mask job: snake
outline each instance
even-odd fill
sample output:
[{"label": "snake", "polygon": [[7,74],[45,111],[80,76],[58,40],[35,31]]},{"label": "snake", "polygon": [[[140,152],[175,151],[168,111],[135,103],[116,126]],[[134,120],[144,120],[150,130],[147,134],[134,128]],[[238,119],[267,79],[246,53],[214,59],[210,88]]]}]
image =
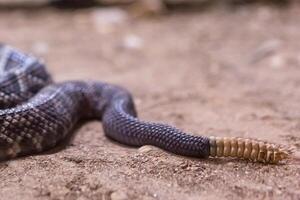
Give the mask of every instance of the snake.
[{"label": "snake", "polygon": [[252,161],[275,164],[292,156],[290,149],[283,146],[256,139],[233,137],[225,137],[203,136],[186,133],[179,129],[169,125],[160,123],[147,122],[138,118],[136,108],[131,93],[124,88],[116,85],[97,81],[88,81],[80,80],[59,82],[55,83],[42,60],[8,45],[0,44],[0,160],[4,161],[23,156],[36,154],[53,148],[64,140],[72,131],[79,121],[94,119],[102,121],[104,134],[109,138],[122,144],[138,147],[146,145],[156,146],[164,150],[178,155],[205,159],[211,157],[230,157]]}]

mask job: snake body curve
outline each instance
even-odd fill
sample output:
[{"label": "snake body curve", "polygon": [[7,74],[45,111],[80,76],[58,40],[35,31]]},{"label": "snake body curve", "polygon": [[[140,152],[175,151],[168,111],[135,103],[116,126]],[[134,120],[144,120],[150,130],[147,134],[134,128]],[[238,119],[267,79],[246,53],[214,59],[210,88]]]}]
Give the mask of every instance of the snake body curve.
[{"label": "snake body curve", "polygon": [[132,96],[126,89],[112,84],[92,81],[70,81],[59,83],[53,83],[50,75],[41,61],[34,57],[23,53],[6,45],[0,45],[0,52],[0,160],[7,160],[18,156],[35,154],[52,148],[65,138],[79,120],[84,119],[95,119],[102,120],[104,132],[106,136],[123,144],[134,146],[151,145],[156,146],[173,153],[181,155],[203,158],[211,157],[233,157],[244,158],[255,162],[276,163],[290,156],[290,151],[273,144],[259,141],[240,138],[220,138],[190,135],[174,127],[165,124],[145,122],[138,119]]},{"label": "snake body curve", "polygon": [[60,83],[52,83],[50,76],[41,62],[33,57],[20,52],[7,46],[2,46],[0,50],[1,57],[0,68],[2,75],[0,79],[0,103],[2,110],[0,110],[0,123],[1,127],[0,136],[0,160],[12,158],[21,155],[25,155],[37,153],[53,147],[58,143],[65,138],[79,120],[91,118],[101,119],[106,136],[124,144],[135,146],[139,146],[147,144],[157,146],[174,153],[188,156],[205,157],[209,157],[209,139],[205,137],[188,135],[177,129],[167,125],[140,121],[137,116],[131,94],[125,89],[118,86],[100,82],[71,81]]}]

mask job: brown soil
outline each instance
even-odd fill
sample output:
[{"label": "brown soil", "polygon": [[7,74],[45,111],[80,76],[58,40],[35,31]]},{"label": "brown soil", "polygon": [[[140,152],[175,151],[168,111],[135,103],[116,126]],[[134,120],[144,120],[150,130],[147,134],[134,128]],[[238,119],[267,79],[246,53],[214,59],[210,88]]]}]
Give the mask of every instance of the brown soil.
[{"label": "brown soil", "polygon": [[[89,79],[102,80],[121,85],[129,89],[134,95],[140,117],[145,120],[165,122],[195,134],[226,136],[237,136],[261,138],[274,142],[291,145],[300,150],[300,90],[300,29],[299,25],[300,9],[299,2],[286,7],[257,4],[232,8],[216,6],[208,9],[183,11],[176,10],[166,15],[155,18],[126,19],[113,26],[107,27],[95,22],[95,14],[100,11],[95,8],[69,11],[45,8],[38,10],[3,10],[0,14],[0,37],[2,41],[37,55],[45,59],[51,72],[57,81],[76,79]],[[105,137],[100,122],[94,121],[83,124],[76,132],[73,140],[64,148],[41,155],[27,157],[0,163],[0,195],[2,199],[132,199],[236,199],[300,199],[300,165],[291,161],[282,165],[254,164],[233,159],[194,159],[176,156],[155,148],[132,148],[115,143]]]}]

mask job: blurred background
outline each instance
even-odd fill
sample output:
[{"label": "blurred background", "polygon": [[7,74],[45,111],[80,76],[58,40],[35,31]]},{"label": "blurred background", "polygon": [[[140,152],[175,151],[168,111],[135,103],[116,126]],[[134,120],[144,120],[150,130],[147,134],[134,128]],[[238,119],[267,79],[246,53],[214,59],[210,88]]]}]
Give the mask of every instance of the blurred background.
[{"label": "blurred background", "polygon": [[[142,119],[168,123],[196,135],[209,135],[259,138],[273,142],[287,144],[300,150],[300,111],[299,107],[300,97],[299,89],[300,83],[300,2],[296,0],[287,1],[281,0],[144,0],[70,0],[58,1],[36,0],[0,0],[0,42],[8,44],[34,55],[44,60],[56,81],[61,81],[77,79],[99,80],[121,85],[131,91],[134,97],[139,115]],[[0,199],[135,199],[221,199],[300,199],[300,165],[268,166],[224,159],[206,161],[175,156],[155,148],[138,149],[126,147],[112,142],[105,137],[100,122],[89,122],[78,129],[73,142],[60,152],[24,158],[0,164]]]}]

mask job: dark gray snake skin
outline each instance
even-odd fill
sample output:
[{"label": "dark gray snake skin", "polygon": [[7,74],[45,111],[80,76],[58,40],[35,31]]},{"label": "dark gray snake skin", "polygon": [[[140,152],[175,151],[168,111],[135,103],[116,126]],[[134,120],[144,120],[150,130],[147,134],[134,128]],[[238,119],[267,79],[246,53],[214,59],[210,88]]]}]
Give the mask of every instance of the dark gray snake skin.
[{"label": "dark gray snake skin", "polygon": [[189,135],[171,126],[162,124],[145,122],[138,119],[131,95],[128,91],[118,86],[100,82],[75,81],[71,81],[60,83],[52,83],[51,77],[40,60],[5,45],[0,45],[0,104],[1,108],[0,113],[0,160],[5,160],[19,156],[39,153],[55,146],[65,138],[79,120],[84,119],[97,119],[102,120],[103,125],[106,136],[121,143],[133,146],[152,145],[156,146],[179,155],[191,156],[204,158],[209,156],[210,152],[210,147],[209,138],[201,136],[195,136]]}]

